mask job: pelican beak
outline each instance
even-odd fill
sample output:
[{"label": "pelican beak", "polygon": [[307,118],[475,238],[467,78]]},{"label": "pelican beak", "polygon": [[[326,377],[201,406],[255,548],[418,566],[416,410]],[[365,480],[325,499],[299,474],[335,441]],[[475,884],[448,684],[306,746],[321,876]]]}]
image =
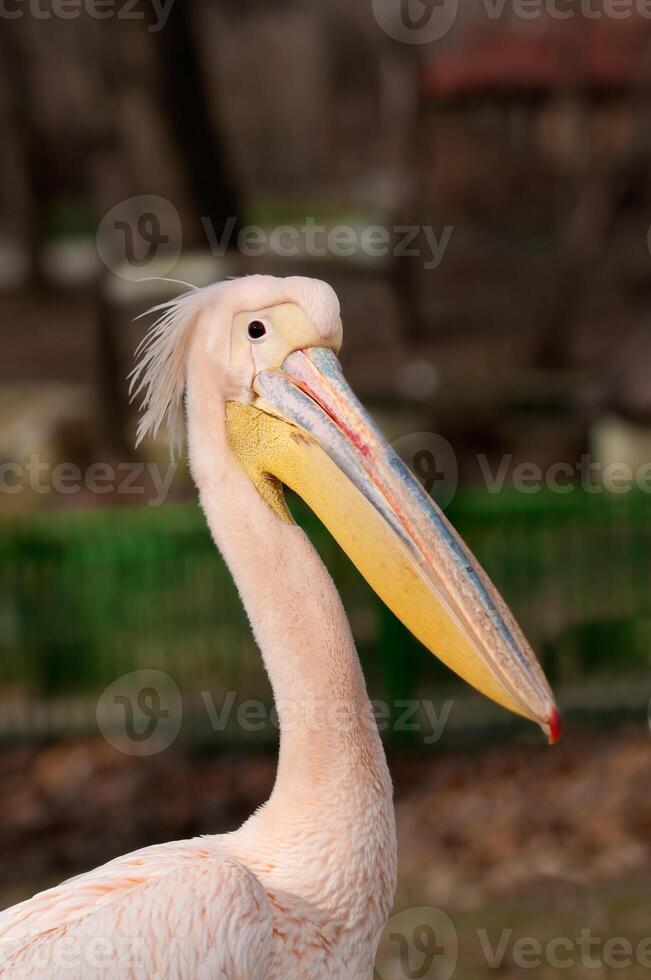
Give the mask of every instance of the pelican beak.
[{"label": "pelican beak", "polygon": [[[233,448],[251,472],[253,457],[258,471],[258,485],[279,511],[277,480],[298,493],[319,517],[374,590],[417,639],[471,685],[506,708],[538,723],[553,743],[560,737],[560,715],[541,667],[504,601],[445,516],[382,436],[345,381],[333,350],[319,347],[293,351],[277,370],[259,372],[254,385],[258,397],[253,406],[231,406],[229,436]],[[242,412],[249,422],[243,428]]]}]

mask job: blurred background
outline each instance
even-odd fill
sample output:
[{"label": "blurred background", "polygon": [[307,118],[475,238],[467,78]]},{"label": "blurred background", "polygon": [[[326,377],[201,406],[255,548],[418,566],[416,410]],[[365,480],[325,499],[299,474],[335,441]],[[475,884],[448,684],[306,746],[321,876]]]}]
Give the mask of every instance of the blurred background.
[{"label": "blurred background", "polygon": [[[648,714],[651,649],[651,257],[651,7],[642,0],[463,0],[363,0],[179,0],[100,3],[93,0],[6,0],[0,33],[0,508],[0,908],[129,849],[171,838],[232,829],[266,798],[273,783],[276,737],[268,684],[232,583],[207,534],[185,463],[170,466],[165,436],[134,451],[135,416],[126,379],[150,317],[134,318],[185,288],[160,277],[199,285],[251,272],[323,277],[340,296],[345,329],[342,362],[350,383],[493,576],[538,652],[566,714],[566,738],[551,751],[535,732],[463,687],[401,629],[298,500],[291,505],[331,568],[350,617],[372,696],[378,701],[395,784],[401,864],[396,912],[377,961],[379,978],[519,976],[528,968],[515,941],[534,937],[544,948],[535,976],[558,975],[549,940],[570,937],[561,954],[565,976],[642,977],[651,965],[651,764]],[[421,942],[427,925],[440,941],[431,957]],[[577,940],[586,930],[598,940],[587,959]],[[253,725],[244,711],[252,698],[265,709]]]}]

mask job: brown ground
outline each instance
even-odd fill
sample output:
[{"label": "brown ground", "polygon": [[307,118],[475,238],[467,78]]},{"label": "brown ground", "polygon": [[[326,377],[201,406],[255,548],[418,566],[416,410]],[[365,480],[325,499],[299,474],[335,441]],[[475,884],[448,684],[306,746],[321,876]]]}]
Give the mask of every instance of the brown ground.
[{"label": "brown ground", "polygon": [[[646,886],[651,870],[651,743],[647,729],[642,725],[609,730],[572,729],[555,749],[529,741],[503,742],[488,748],[435,749],[423,754],[393,756],[400,853],[400,881],[396,910],[429,905],[453,915],[470,961],[480,956],[476,923],[489,928],[493,916],[526,929],[554,933],[556,912],[565,926],[574,918],[577,932],[605,914],[612,923],[611,907],[633,909],[621,930],[639,934],[641,909],[647,922],[651,896]],[[9,904],[54,881],[146,843],[235,827],[268,793],[273,782],[274,758],[267,755],[207,755],[176,748],[146,760],[122,755],[101,740],[89,740],[42,747],[4,747],[0,752],[0,783],[3,789],[3,814],[0,823],[0,904]],[[483,975],[475,962],[471,976]],[[618,970],[617,976],[637,976]]]},{"label": "brown ground", "polygon": [[[471,909],[486,900],[534,892],[546,884],[554,888],[562,881],[594,887],[651,873],[651,737],[643,726],[601,731],[571,730],[555,748],[526,741],[502,742],[487,749],[439,749],[392,757],[401,855],[400,903],[423,901]],[[150,759],[122,755],[99,738],[37,747],[3,747],[0,751],[0,780],[4,802],[0,828],[0,885],[17,888],[37,877],[70,873],[102,861],[122,851],[159,840],[233,828],[269,795],[274,773],[274,757],[264,754],[199,754],[176,747]]]}]

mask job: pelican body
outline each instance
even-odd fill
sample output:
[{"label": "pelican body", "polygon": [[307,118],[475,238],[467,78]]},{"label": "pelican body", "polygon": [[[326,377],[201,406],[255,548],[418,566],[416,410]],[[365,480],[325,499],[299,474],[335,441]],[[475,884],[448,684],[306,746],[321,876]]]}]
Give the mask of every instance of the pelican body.
[{"label": "pelican body", "polygon": [[337,358],[343,336],[339,304],[331,287],[313,279],[252,276],[188,292],[157,309],[161,315],[145,340],[133,378],[134,390],[144,394],[139,439],[166,423],[174,446],[179,444],[184,403],[191,470],[214,541],[232,572],[271,681],[280,723],[280,747],[276,782],[270,799],[235,832],[144,848],[46,891],[0,914],[0,978],[185,980],[370,980],[378,942],[393,904],[397,861],[391,780],[344,609],[328,572],[286,507],[283,486],[303,496],[375,590],[415,636],[470,684],[508,709],[538,722],[553,742],[559,734],[559,716],[544,675],[508,609],[450,524],[382,437],[345,382]]}]

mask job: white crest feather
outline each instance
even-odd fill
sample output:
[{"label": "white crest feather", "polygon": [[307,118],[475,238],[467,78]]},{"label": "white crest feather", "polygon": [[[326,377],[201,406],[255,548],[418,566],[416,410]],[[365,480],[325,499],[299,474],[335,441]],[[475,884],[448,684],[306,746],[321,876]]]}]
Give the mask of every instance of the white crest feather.
[{"label": "white crest feather", "polygon": [[205,299],[204,290],[193,288],[170,301],[160,304],[143,314],[160,313],[159,317],[147,333],[136,351],[137,364],[129,376],[130,384],[129,390],[132,401],[145,392],[140,407],[142,414],[138,424],[136,446],[148,435],[156,436],[164,421],[168,430],[170,450],[173,457],[181,449],[183,441],[182,413],[187,355],[193,324]]}]

